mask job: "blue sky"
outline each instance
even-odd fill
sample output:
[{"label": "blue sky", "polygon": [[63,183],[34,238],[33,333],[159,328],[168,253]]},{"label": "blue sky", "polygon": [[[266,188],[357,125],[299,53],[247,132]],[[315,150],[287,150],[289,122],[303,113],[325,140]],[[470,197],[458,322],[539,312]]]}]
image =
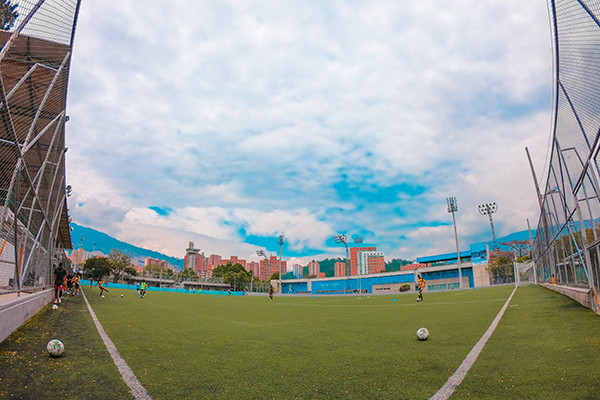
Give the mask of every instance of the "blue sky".
[{"label": "blue sky", "polygon": [[447,5],[432,1],[218,1],[176,1],[132,0],[115,6],[109,2],[86,0],[82,4],[77,28],[69,89],[67,178],[75,193],[68,201],[73,220],[140,247],[182,258],[190,240],[207,254],[257,259],[256,250],[278,251],[277,235],[286,234],[284,257],[292,263],[342,255],[344,249],[332,242],[332,235],[343,233],[379,247],[390,258],[410,258],[454,251],[452,220],[446,209],[446,196],[457,196],[459,210],[456,215],[461,249],[490,238],[488,219],[478,214],[477,204],[494,201],[500,205],[494,219],[499,236],[526,229],[527,217],[534,228],[539,213],[524,148],[529,146],[539,176],[543,176],[551,119],[552,68],[551,47],[546,2],[460,0]]}]

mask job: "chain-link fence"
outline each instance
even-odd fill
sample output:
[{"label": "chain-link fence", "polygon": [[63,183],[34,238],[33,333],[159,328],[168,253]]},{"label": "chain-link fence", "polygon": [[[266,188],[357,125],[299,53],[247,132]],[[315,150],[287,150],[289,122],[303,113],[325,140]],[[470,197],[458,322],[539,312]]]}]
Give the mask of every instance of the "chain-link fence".
[{"label": "chain-link fence", "polygon": [[549,0],[549,8],[553,38],[554,78],[554,101],[551,151],[545,189],[539,197],[541,212],[533,250],[538,281],[589,288],[594,309],[598,308],[600,241],[598,221],[600,217],[600,202],[598,196],[598,152],[600,145],[600,76],[598,72],[600,56],[600,2],[587,0]]},{"label": "chain-link fence", "polygon": [[0,54],[0,291],[16,291],[42,288],[50,285],[54,264],[65,261],[64,248],[72,248],[66,199],[67,193],[65,178],[65,124],[68,119],[65,112],[68,80],[74,32],[80,0],[14,1],[0,0],[0,21],[2,25],[0,36],[3,46]]}]

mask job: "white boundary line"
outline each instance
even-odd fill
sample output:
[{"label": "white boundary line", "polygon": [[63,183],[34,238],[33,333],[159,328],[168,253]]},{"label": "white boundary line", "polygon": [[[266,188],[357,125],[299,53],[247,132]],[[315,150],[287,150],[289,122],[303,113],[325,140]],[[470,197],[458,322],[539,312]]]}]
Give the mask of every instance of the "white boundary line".
[{"label": "white boundary line", "polygon": [[512,298],[518,287],[515,288],[494,320],[488,329],[473,348],[455,372],[440,389],[437,393],[432,396],[429,400],[446,400],[451,396],[467,374],[498,325]]},{"label": "white boundary line", "polygon": [[120,355],[116,347],[106,333],[96,316],[83,291],[81,290],[88,309],[99,333],[107,349],[119,371],[124,381],[130,389],[132,394],[136,400],[152,400],[151,396],[150,396],[124,360]]}]

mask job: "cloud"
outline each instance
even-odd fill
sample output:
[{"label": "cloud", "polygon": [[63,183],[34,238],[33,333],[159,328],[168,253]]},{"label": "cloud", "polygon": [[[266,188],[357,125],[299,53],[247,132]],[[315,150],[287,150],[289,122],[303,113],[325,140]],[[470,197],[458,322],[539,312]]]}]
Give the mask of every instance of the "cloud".
[{"label": "cloud", "polygon": [[[420,255],[454,251],[454,238],[444,198],[455,195],[460,203],[457,216],[461,246],[489,239],[488,221],[477,213],[477,204],[489,201],[498,202],[497,229],[500,235],[523,229],[526,217],[534,224],[538,213],[524,147],[529,146],[540,177],[549,133],[552,82],[550,38],[545,5],[512,0],[498,4],[464,0],[441,5],[433,1],[316,2],[210,1],[129,1],[115,12],[114,4],[91,0],[81,6],[70,79],[67,175],[76,195],[70,202],[74,221],[174,254],[181,253],[192,235],[209,247],[249,252],[253,238],[287,234],[291,256],[301,259],[337,253],[325,243],[334,234],[361,235],[393,257],[413,258]],[[164,216],[149,207],[170,211]],[[73,208],[72,200],[86,205]]]}]

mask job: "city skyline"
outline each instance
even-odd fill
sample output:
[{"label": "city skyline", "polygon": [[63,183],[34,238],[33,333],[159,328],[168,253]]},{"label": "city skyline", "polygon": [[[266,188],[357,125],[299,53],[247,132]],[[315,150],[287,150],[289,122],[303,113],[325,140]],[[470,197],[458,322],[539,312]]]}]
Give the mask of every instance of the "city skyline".
[{"label": "city skyline", "polygon": [[495,201],[499,208],[493,219],[499,236],[526,229],[527,218],[535,230],[539,211],[524,148],[529,147],[539,177],[543,172],[551,121],[552,61],[547,11],[545,1],[525,3],[514,0],[492,5],[470,0],[441,7],[435,2],[307,3],[281,2],[276,5],[259,1],[213,3],[182,1],[165,8],[162,2],[131,0],[115,15],[113,5],[91,0],[81,6],[71,68],[67,132],[67,182],[74,189],[68,205],[74,222],[103,231],[118,239],[179,258],[183,243],[190,241],[217,254],[235,254],[257,262],[256,249],[278,252],[277,235],[286,234],[283,253],[291,265],[345,254],[332,238],[338,234],[362,237],[366,244],[375,244],[390,258],[415,259],[418,255],[448,253],[455,249],[451,215],[446,212],[446,197],[458,198],[456,218],[460,248],[490,239],[487,219],[477,213],[477,205]]}]

